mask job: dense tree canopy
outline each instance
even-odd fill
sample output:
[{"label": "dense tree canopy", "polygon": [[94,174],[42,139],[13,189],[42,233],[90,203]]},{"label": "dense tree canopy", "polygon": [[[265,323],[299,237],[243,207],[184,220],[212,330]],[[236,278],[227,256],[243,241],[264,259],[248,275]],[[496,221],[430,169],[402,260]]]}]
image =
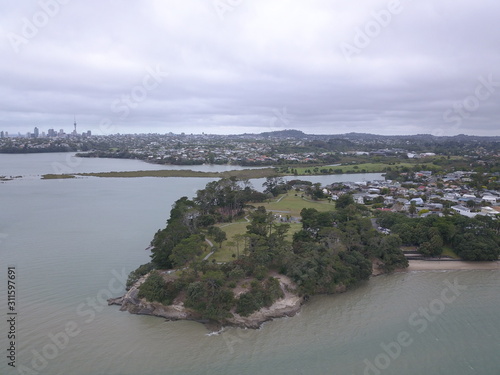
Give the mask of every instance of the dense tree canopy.
[{"label": "dense tree canopy", "polygon": [[409,218],[401,214],[383,212],[379,214],[378,223],[384,227],[389,228],[396,234],[400,236],[403,245],[416,246],[422,254],[430,256],[437,256],[442,254],[444,246],[450,246],[463,260],[479,260],[486,261],[497,260],[500,254],[500,244],[499,221],[487,216],[479,216],[472,218],[459,215],[445,216],[446,217],[429,216],[425,218]]}]

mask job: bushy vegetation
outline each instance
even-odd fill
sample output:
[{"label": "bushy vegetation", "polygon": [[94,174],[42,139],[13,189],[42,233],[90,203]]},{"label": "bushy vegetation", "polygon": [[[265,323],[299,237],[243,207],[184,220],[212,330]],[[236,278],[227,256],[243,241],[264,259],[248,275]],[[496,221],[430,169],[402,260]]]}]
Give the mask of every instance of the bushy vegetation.
[{"label": "bushy vegetation", "polygon": [[279,281],[276,278],[270,277],[264,282],[253,281],[251,284],[251,290],[240,295],[236,304],[236,312],[243,316],[247,316],[263,307],[269,307],[277,299],[282,298],[284,294],[280,287]]},{"label": "bushy vegetation", "polygon": [[207,270],[200,279],[187,284],[186,291],[186,296],[185,306],[198,312],[203,318],[215,320],[221,320],[230,316],[230,310],[234,304],[234,295],[232,291],[225,286],[226,280],[226,276],[221,270]]},{"label": "bushy vegetation", "polygon": [[303,293],[311,294],[322,293],[332,293],[340,288],[352,286],[361,280],[368,279],[372,271],[371,259],[378,258],[383,262],[383,267],[388,271],[409,266],[407,261],[400,249],[400,240],[398,236],[382,236],[374,230],[369,219],[362,216],[364,211],[357,206],[352,204],[344,206],[341,200],[340,208],[333,212],[319,212],[314,209],[303,209],[302,214],[302,230],[295,234],[291,253],[287,255],[282,263],[282,271],[289,276],[296,282]]},{"label": "bushy vegetation", "polygon": [[127,280],[126,285],[127,290],[136,282],[138,281],[140,277],[144,276],[152,270],[153,270],[154,266],[150,261],[149,263],[141,265],[135,270],[130,273]]},{"label": "bushy vegetation", "polygon": [[153,271],[148,277],[144,283],[139,287],[138,298],[145,298],[149,301],[154,302],[158,302],[167,305],[172,303],[174,299],[178,294],[180,285],[178,283],[170,282],[166,282],[158,271]]},{"label": "bushy vegetation", "polygon": [[439,217],[432,215],[425,218],[410,218],[402,214],[384,212],[379,214],[378,222],[382,226],[390,229],[401,238],[402,244],[408,246],[417,246],[421,253],[428,256],[437,256],[441,255],[445,246],[450,246],[456,254],[465,260],[480,261],[488,261],[497,260],[500,254],[500,221],[486,216],[478,216],[474,218],[469,218],[458,214],[444,217]]},{"label": "bushy vegetation", "polygon": [[170,213],[170,217],[167,222],[167,226],[163,230],[159,230],[155,235],[151,243],[152,249],[152,262],[156,268],[170,269],[174,267],[175,259],[171,256],[175,247],[180,244],[182,240],[186,239],[192,235],[197,233],[196,222],[197,211],[195,204],[186,197],[183,197],[176,201]]}]

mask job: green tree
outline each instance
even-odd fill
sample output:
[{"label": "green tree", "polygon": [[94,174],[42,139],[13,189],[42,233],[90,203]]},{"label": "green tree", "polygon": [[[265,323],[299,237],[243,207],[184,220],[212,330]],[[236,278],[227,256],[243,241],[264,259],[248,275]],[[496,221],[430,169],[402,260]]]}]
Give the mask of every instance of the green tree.
[{"label": "green tree", "polygon": [[417,209],[416,205],[414,201],[413,200],[410,204],[409,209],[408,207],[408,211],[413,217],[416,214],[417,210]]},{"label": "green tree", "polygon": [[272,229],[272,225],[274,221],[274,216],[272,212],[267,212],[264,206],[259,206],[256,210],[249,215],[250,219],[250,223],[247,227],[248,234],[255,234],[259,236],[263,236],[266,237],[270,234]]},{"label": "green tree", "polygon": [[236,244],[237,254],[237,258],[241,257],[240,256],[240,247],[243,243],[244,246],[245,239],[245,235],[240,233],[233,236],[234,241]]},{"label": "green tree", "polygon": [[272,177],[267,177],[265,182],[263,183],[263,187],[265,187],[264,193],[269,193],[275,196],[287,191],[287,186],[283,178],[278,176],[274,176]]},{"label": "green tree", "polygon": [[197,235],[192,235],[187,238],[182,240],[179,244],[174,247],[170,256],[170,260],[175,267],[180,267],[193,260],[197,256],[202,254],[203,250],[204,243],[203,236]]},{"label": "green tree", "polygon": [[155,301],[161,303],[165,305],[171,304],[173,300],[178,294],[178,289],[176,285],[172,282],[166,282],[163,278],[158,271],[152,271],[144,283],[139,287],[138,298],[145,298],[149,301]]},{"label": "green tree", "polygon": [[354,205],[354,200],[351,194],[342,194],[337,200],[335,206],[337,209],[341,209],[345,208],[350,205]]},{"label": "green tree", "polygon": [[221,248],[224,241],[227,240],[227,236],[225,231],[224,231],[218,227],[215,227],[213,226],[209,228],[208,233],[209,235],[213,237],[215,242],[219,244],[219,248]]}]

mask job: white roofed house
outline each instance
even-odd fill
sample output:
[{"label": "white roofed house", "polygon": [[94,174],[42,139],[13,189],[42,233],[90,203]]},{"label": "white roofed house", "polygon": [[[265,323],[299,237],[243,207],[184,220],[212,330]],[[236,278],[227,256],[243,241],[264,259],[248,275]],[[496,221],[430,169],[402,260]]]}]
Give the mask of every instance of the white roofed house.
[{"label": "white roofed house", "polygon": [[398,189],[397,193],[401,195],[406,196],[408,194],[408,190],[409,189],[405,188],[402,187]]},{"label": "white roofed house", "polygon": [[451,207],[451,209],[455,211],[461,215],[472,218],[476,216],[477,214],[470,211],[471,210],[467,207],[462,205],[456,205]]},{"label": "white roofed house", "polygon": [[364,193],[362,194],[353,194],[353,199],[355,203],[360,204],[364,204],[364,197],[367,195]]},{"label": "white roofed house", "polygon": [[458,199],[460,196],[459,194],[455,193],[446,193],[443,197],[444,200],[453,201],[458,201]]},{"label": "white roofed house", "polygon": [[475,199],[476,197],[475,195],[471,194],[463,194],[461,198],[465,199],[463,200],[468,200]]},{"label": "white roofed house", "polygon": [[440,211],[444,209],[443,204],[439,203],[427,203],[425,207],[432,211]]},{"label": "white roofed house", "polygon": [[393,196],[385,196],[384,199],[384,204],[389,205],[391,205],[395,203],[395,200]]},{"label": "white roofed house", "polygon": [[498,211],[491,207],[486,206],[481,208],[481,212],[480,214],[488,216],[494,217],[499,214],[500,214]]},{"label": "white roofed house", "polygon": [[422,198],[412,198],[409,203],[411,204],[412,202],[416,203],[414,204],[418,206],[423,206],[424,204],[424,202]]},{"label": "white roofed house", "polygon": [[482,201],[486,202],[487,203],[496,204],[497,200],[497,197],[489,195],[486,195],[482,197]]}]

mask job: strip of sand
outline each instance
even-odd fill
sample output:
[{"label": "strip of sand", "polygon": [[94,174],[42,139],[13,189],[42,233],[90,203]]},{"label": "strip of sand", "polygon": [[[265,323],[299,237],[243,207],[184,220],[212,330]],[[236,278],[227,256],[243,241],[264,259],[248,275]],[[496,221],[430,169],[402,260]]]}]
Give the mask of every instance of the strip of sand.
[{"label": "strip of sand", "polygon": [[482,262],[453,261],[437,261],[415,260],[409,260],[409,267],[401,271],[428,271],[451,270],[500,270],[500,261]]}]

